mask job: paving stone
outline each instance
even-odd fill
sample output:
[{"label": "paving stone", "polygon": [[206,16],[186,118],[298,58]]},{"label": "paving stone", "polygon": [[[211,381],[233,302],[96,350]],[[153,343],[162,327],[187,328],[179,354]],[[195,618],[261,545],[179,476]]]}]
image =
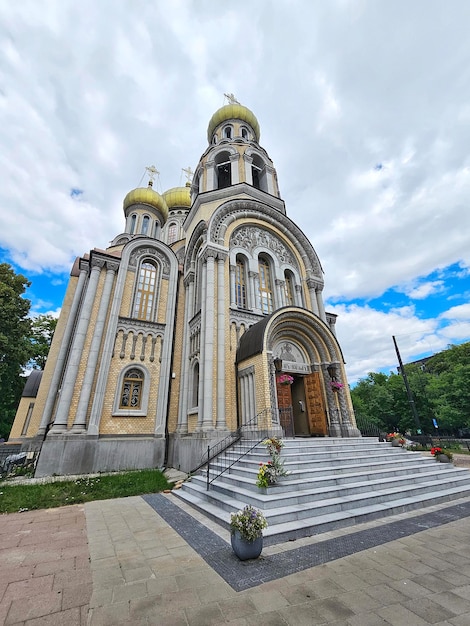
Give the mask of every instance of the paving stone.
[{"label": "paving stone", "polygon": [[316,609],[324,618],[327,623],[337,620],[344,620],[354,615],[354,611],[348,607],[338,598],[329,597],[317,602],[316,603]]},{"label": "paving stone", "polygon": [[81,615],[80,608],[75,607],[67,610],[62,610],[56,613],[49,614],[42,617],[32,619],[25,621],[25,626],[75,626],[81,624]]},{"label": "paving stone", "polygon": [[219,626],[226,621],[221,609],[217,603],[212,603],[203,606],[190,608],[185,611],[187,622],[190,626]]},{"label": "paving stone", "polygon": [[455,616],[456,612],[449,610],[435,602],[429,597],[425,598],[416,598],[405,603],[404,606],[414,613],[421,617],[429,623],[432,624],[442,621]]},{"label": "paving stone", "polygon": [[250,601],[252,602],[258,613],[264,613],[282,608],[290,604],[285,597],[278,591],[260,591],[250,595]]},{"label": "paving stone", "polygon": [[459,615],[463,613],[470,613],[470,598],[467,596],[466,598],[459,595],[453,592],[444,592],[437,594],[433,594],[432,598],[434,602],[445,608],[449,610],[455,615]]},{"label": "paving stone", "polygon": [[381,617],[386,620],[387,624],[391,624],[393,626],[420,626],[430,624],[415,613],[409,610],[405,607],[399,604],[392,604],[376,610],[376,613]]},{"label": "paving stone", "polygon": [[311,626],[321,624],[325,624],[325,618],[317,611],[316,602],[310,602],[294,606],[278,611],[281,616],[289,626]]}]

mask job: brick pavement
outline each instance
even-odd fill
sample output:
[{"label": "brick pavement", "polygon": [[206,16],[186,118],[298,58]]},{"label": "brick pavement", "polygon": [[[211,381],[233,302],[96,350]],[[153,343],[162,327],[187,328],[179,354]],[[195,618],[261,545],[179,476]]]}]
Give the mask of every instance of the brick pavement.
[{"label": "brick pavement", "polygon": [[[266,547],[259,561],[241,563],[231,554],[228,533],[210,522],[205,525],[225,546],[214,539],[235,572],[239,570],[251,583],[240,592],[201,556],[203,550],[194,548],[156,511],[141,497],[134,497],[0,516],[0,622],[7,625],[114,626],[122,625],[205,626],[224,624],[235,626],[304,626],[318,624],[341,626],[409,626],[427,624],[442,626],[470,626],[470,519],[466,513],[469,501],[462,502],[462,518],[446,523],[443,515],[455,502],[425,509],[440,512],[441,521],[421,531],[415,528],[411,535],[405,529],[401,538],[365,549],[360,544],[369,529],[381,529],[386,542],[388,524],[404,522],[403,528],[421,524],[423,510],[294,542]],[[296,562],[292,555],[322,550],[335,538],[357,543],[355,552],[308,567],[304,562],[298,571],[285,575],[286,562]],[[279,574],[265,583],[259,579],[260,572],[269,569]],[[177,500],[170,494],[166,498],[170,510]],[[201,518],[194,514],[194,531]]]},{"label": "brick pavement", "polygon": [[73,505],[60,508],[36,511],[29,511],[0,516],[0,623],[6,625],[45,626],[81,626],[87,623],[88,606],[92,591],[92,582],[86,528],[86,520],[83,505]]}]

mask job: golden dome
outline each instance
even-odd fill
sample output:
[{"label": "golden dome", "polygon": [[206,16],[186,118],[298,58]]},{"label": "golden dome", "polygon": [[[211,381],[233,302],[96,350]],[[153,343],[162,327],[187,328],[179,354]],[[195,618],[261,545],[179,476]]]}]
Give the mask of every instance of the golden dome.
[{"label": "golden dome", "polygon": [[216,127],[220,124],[225,121],[236,119],[243,121],[250,125],[254,132],[256,141],[259,142],[260,130],[259,124],[254,114],[245,106],[238,104],[228,104],[217,110],[213,115],[209,123],[207,134],[209,143],[211,142],[213,133]]},{"label": "golden dome", "polygon": [[163,198],[167,205],[169,209],[176,207],[185,207],[190,208],[191,204],[190,191],[190,185],[189,183],[184,187],[178,187],[172,188],[164,192]]},{"label": "golden dome", "polygon": [[137,188],[129,192],[124,199],[123,206],[124,212],[129,207],[136,204],[141,204],[148,205],[159,211],[166,222],[168,215],[168,207],[163,197],[158,193],[149,185],[147,188]]}]

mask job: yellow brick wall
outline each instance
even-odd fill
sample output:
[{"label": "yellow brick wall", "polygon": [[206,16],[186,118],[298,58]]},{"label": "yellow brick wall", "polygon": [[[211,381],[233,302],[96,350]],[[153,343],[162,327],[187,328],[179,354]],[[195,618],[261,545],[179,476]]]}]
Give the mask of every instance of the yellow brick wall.
[{"label": "yellow brick wall", "polygon": [[[78,281],[78,277],[71,276],[69,281],[51,346],[46,363],[40,386],[35,401],[35,405],[26,436],[28,438],[35,436],[40,425],[47,397],[62,341],[74,295]],[[21,406],[18,409],[10,435],[10,439],[20,438],[26,415],[20,412]]]},{"label": "yellow brick wall", "polygon": [[185,289],[181,273],[178,278],[178,295],[176,315],[175,334],[173,356],[172,370],[175,374],[175,379],[171,379],[170,384],[170,397],[168,421],[168,432],[173,433],[176,431],[178,418],[178,409],[181,389],[182,361],[183,338],[185,299]]}]

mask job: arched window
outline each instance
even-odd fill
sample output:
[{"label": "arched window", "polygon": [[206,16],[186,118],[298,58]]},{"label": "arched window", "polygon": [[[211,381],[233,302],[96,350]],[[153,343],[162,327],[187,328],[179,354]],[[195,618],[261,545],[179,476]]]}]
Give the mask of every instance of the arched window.
[{"label": "arched window", "polygon": [[286,305],[291,306],[295,305],[294,292],[294,282],[292,272],[286,271],[284,275],[285,281],[285,297]]},{"label": "arched window", "polygon": [[198,407],[199,401],[198,402],[199,396],[199,365],[200,364],[196,363],[193,369],[192,391],[191,404],[191,408]]},{"label": "arched window", "polygon": [[177,239],[177,224],[175,223],[171,223],[168,228],[168,244],[170,244],[176,241]]},{"label": "arched window", "polygon": [[217,181],[217,188],[220,189],[228,187],[232,184],[231,179],[231,162],[229,157],[229,153],[225,152],[217,156],[215,165],[216,169]]},{"label": "arched window", "polygon": [[119,409],[133,409],[137,410],[141,408],[142,400],[143,381],[144,381],[142,372],[138,369],[132,369],[128,371],[123,379],[120,396]]},{"label": "arched window", "polygon": [[238,307],[243,309],[247,309],[246,284],[246,270],[245,263],[242,257],[237,256],[236,264],[235,277],[235,302]]},{"label": "arched window", "polygon": [[227,139],[231,139],[232,137],[232,128],[229,126],[228,126],[224,128],[224,137]]},{"label": "arched window", "polygon": [[272,285],[269,261],[264,257],[260,256],[258,261],[259,275],[259,282],[260,304],[262,312],[269,315],[273,310],[273,298]]},{"label": "arched window", "polygon": [[248,131],[246,127],[242,127],[241,130],[241,135],[243,139],[248,139]]},{"label": "arched window", "polygon": [[137,288],[134,303],[133,316],[138,319],[147,320],[151,320],[156,291],[156,285],[157,271],[155,266],[149,262],[143,262],[140,267]]},{"label": "arched window", "polygon": [[143,218],[141,234],[146,235],[148,232],[150,219],[149,216],[144,216]]},{"label": "arched window", "polygon": [[136,222],[136,214],[134,214],[131,216],[130,229],[130,234],[134,234],[135,230]]}]

